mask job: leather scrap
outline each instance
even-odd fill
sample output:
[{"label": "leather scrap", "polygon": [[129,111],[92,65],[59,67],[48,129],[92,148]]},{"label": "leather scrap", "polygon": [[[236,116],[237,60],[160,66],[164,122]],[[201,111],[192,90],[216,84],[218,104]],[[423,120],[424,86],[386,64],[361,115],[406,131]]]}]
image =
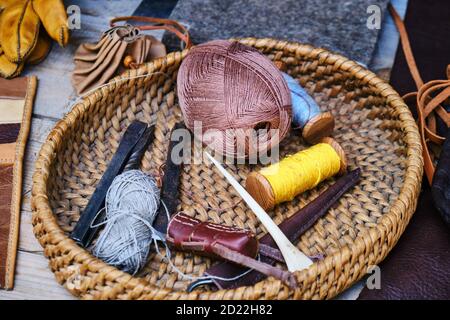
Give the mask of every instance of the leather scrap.
[{"label": "leather scrap", "polygon": [[380,288],[371,290],[365,287],[359,296],[358,300],[383,300],[450,299],[450,229],[446,227],[438,213],[431,203],[432,199],[428,188],[422,194],[419,200],[417,209],[399,242],[385,260],[380,264],[381,278]]},{"label": "leather scrap", "polygon": [[37,81],[36,77],[29,77],[25,78],[18,78],[11,80],[0,79],[0,124],[0,288],[5,289],[12,289],[14,284],[14,278],[19,229],[22,188],[23,159],[31,122],[32,108],[36,90]]}]

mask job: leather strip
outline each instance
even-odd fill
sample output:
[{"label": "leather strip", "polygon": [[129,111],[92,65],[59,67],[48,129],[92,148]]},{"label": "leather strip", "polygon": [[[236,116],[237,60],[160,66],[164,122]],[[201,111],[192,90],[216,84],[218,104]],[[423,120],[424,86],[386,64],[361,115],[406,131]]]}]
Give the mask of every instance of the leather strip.
[{"label": "leather strip", "polygon": [[14,79],[8,80],[1,78],[0,79],[0,99],[4,98],[11,99],[18,99],[22,100],[25,98],[27,91],[26,92],[27,86],[27,81],[28,81],[26,77],[19,77]]},{"label": "leather strip", "polygon": [[[22,187],[23,161],[25,151],[26,143],[29,133],[31,121],[33,104],[37,85],[37,80],[35,76],[3,81],[13,81],[7,84],[8,90],[4,90],[0,89],[0,93],[5,94],[11,94],[12,98],[21,103],[15,106],[22,111],[12,110],[14,114],[20,113],[23,117],[17,122],[21,123],[19,133],[16,141],[8,147],[15,150],[12,163],[8,165],[0,165],[0,273],[0,288],[12,289],[14,284],[14,276],[18,241]],[[5,122],[5,119],[11,118],[9,114],[0,113],[0,121]],[[0,99],[0,105],[6,101],[6,99]],[[25,96],[22,92],[26,92]]]},{"label": "leather strip", "polygon": [[174,147],[180,142],[179,140],[188,141],[188,139],[183,140],[183,136],[180,136],[178,140],[174,140],[173,133],[177,130],[186,130],[185,132],[188,133],[186,128],[183,122],[179,122],[173,127],[170,134],[169,145],[164,170],[165,172],[162,180],[161,193],[161,202],[158,213],[153,224],[154,228],[162,233],[166,233],[168,224],[166,208],[170,217],[175,214],[179,203],[178,197],[179,193],[179,189],[180,177],[182,169],[182,162],[178,164],[173,162],[172,152]]},{"label": "leather strip", "polygon": [[15,159],[16,151],[16,143],[14,142],[15,143],[0,144],[0,164],[13,164]]},{"label": "leather strip", "polygon": [[12,143],[16,141],[19,134],[20,128],[20,123],[13,123],[11,124],[0,124],[0,144],[8,143]]},{"label": "leather strip", "polygon": [[6,280],[7,258],[8,254],[7,254],[9,239],[9,233],[11,220],[11,216],[10,212],[12,196],[13,168],[13,164],[9,165],[0,165],[0,287],[4,287]]},{"label": "leather strip", "polygon": [[20,123],[22,122],[24,109],[23,110],[24,100],[10,99],[0,99],[0,124]]},{"label": "leather strip", "polygon": [[121,21],[127,21],[132,20],[145,23],[149,23],[152,25],[136,26],[141,30],[165,30],[170,32],[176,35],[179,39],[185,43],[185,48],[187,49],[191,47],[192,45],[189,33],[187,29],[177,21],[169,19],[148,17],[142,16],[124,16],[113,18],[110,22],[110,27],[116,27],[115,23]]},{"label": "leather strip", "polygon": [[448,128],[450,125],[450,114],[440,105],[450,97],[450,65],[447,66],[447,72],[448,80],[434,80],[424,84],[419,72],[411,47],[409,39],[404,23],[393,6],[389,3],[388,8],[393,18],[395,24],[399,32],[402,46],[408,67],[418,90],[419,91],[406,94],[403,99],[411,105],[414,105],[417,111],[419,132],[421,137],[421,143],[423,147],[424,168],[429,184],[432,185],[435,168],[433,157],[428,146],[428,142],[432,142],[439,145],[443,143],[445,138],[438,135],[436,131],[436,117],[440,117]]}]

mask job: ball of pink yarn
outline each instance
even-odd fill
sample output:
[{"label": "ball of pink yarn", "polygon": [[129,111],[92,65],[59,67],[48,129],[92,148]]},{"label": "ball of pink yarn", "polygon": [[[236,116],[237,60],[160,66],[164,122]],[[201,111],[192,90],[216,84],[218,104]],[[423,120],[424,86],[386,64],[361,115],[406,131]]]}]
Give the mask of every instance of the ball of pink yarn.
[{"label": "ball of pink yarn", "polygon": [[280,142],[287,135],[291,121],[291,98],[289,89],[281,73],[268,58],[255,49],[237,42],[216,40],[193,47],[183,61],[179,69],[177,81],[177,89],[179,102],[186,126],[193,131],[195,123],[197,131],[201,123],[201,136],[203,143],[223,155],[239,158],[253,156],[266,151]]}]

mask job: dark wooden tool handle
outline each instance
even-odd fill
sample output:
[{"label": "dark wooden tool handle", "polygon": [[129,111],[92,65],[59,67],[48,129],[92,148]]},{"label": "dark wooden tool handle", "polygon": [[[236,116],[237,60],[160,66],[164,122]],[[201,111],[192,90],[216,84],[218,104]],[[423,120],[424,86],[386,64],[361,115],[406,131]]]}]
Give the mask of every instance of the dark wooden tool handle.
[{"label": "dark wooden tool handle", "polygon": [[128,158],[134,148],[147,129],[147,124],[139,121],[134,121],[129,126],[125,132],[117,149],[108,167],[97,186],[80,218],[70,236],[75,241],[83,247],[88,247],[92,241],[98,230],[98,228],[91,228],[94,220],[99,221],[103,217],[97,217],[99,211],[103,208],[106,194],[115,177],[122,172]]},{"label": "dark wooden tool handle", "polygon": [[174,132],[177,130],[185,130],[187,134],[188,132],[183,122],[178,122],[172,129],[170,135],[170,139],[164,171],[164,175],[162,180],[161,195],[161,202],[157,216],[153,225],[155,229],[166,234],[168,222],[166,208],[170,217],[175,213],[179,202],[178,198],[179,192],[178,188],[179,188],[180,177],[182,169],[182,159],[178,159],[181,163],[174,162],[173,155],[174,148],[177,144],[182,143],[183,138],[185,142],[189,141],[180,135],[177,140],[174,136]]},{"label": "dark wooden tool handle", "polygon": [[133,149],[131,154],[123,170],[125,172],[131,170],[139,170],[142,160],[142,159],[150,144],[154,138],[154,130],[155,126],[154,125],[147,128]]}]

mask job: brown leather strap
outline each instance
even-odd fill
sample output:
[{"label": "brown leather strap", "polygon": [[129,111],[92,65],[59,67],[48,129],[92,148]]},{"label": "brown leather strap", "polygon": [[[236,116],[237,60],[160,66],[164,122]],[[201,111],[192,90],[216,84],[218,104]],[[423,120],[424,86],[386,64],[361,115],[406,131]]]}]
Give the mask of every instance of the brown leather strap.
[{"label": "brown leather strap", "polygon": [[165,30],[174,33],[179,39],[185,43],[186,50],[192,46],[189,33],[187,29],[177,21],[169,19],[159,18],[140,16],[123,16],[114,18],[110,22],[110,27],[116,27],[115,23],[121,21],[127,21],[132,20],[151,24],[149,25],[135,26],[141,30]]},{"label": "brown leather strap", "polygon": [[407,64],[417,87],[418,91],[406,94],[403,98],[406,102],[410,102],[410,105],[415,105],[418,116],[418,125],[423,149],[424,167],[426,175],[430,185],[432,184],[435,168],[428,144],[430,142],[440,145],[445,141],[445,138],[437,134],[436,129],[436,117],[440,117],[449,128],[450,124],[450,118],[449,113],[440,105],[450,97],[450,65],[447,66],[447,80],[434,80],[424,83],[421,77],[416,63],[414,58],[405,25],[393,6],[389,3],[388,8],[400,35],[400,38]]}]

